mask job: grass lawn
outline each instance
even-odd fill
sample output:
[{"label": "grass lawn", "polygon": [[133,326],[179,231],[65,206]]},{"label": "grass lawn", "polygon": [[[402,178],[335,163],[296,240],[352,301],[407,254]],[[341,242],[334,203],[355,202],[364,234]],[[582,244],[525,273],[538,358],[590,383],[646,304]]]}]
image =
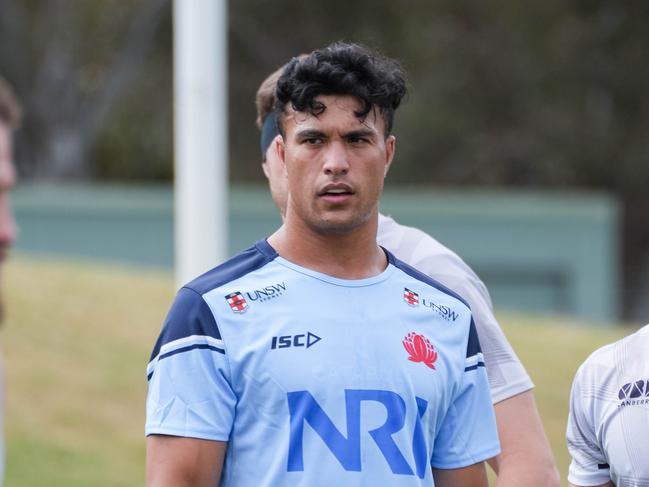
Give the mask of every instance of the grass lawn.
[{"label": "grass lawn", "polygon": [[[20,258],[15,258],[8,263],[3,280],[8,315],[1,336],[5,359],[7,390],[7,487],[33,486],[64,487],[140,486],[144,484],[144,444],[143,431],[146,384],[145,370],[150,351],[174,292],[172,276],[166,273],[115,266],[58,262]],[[507,334],[536,384],[536,398],[563,478],[567,469],[568,457],[563,441],[570,384],[577,367],[593,349],[632,331],[628,328],[599,328],[561,318],[538,318],[503,313],[500,318]]]}]

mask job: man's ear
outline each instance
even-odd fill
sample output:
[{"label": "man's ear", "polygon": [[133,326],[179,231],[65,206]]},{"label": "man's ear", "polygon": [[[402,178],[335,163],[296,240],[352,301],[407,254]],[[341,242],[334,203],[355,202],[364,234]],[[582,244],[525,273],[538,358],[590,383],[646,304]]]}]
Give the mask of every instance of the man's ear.
[{"label": "man's ear", "polygon": [[267,159],[262,162],[262,169],[264,174],[267,179],[270,177],[269,172]]},{"label": "man's ear", "polygon": [[285,169],[286,167],[285,160],[286,150],[284,140],[281,135],[277,135],[272,142],[275,148],[278,157]]},{"label": "man's ear", "polygon": [[391,135],[386,138],[385,142],[386,152],[386,162],[384,170],[384,177],[386,177],[391,166],[395,154],[396,146],[396,137],[393,135]]}]

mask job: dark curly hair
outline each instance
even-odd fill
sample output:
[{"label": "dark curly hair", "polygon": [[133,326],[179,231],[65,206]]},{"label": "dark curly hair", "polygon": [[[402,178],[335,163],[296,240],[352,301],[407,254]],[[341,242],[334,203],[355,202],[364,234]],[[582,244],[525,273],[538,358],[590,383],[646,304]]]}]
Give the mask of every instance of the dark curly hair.
[{"label": "dark curly hair", "polygon": [[279,116],[279,129],[283,133],[283,116],[289,103],[294,110],[318,116],[325,110],[325,106],[314,99],[320,95],[348,95],[357,98],[361,103],[361,109],[354,114],[362,121],[374,107],[378,108],[384,119],[386,137],[391,133],[395,111],[406,93],[405,73],[397,61],[373,52],[366,47],[358,44],[342,42],[335,42],[324,48],[314,51],[306,57],[294,58],[287,64],[278,80],[275,95],[275,110]]}]

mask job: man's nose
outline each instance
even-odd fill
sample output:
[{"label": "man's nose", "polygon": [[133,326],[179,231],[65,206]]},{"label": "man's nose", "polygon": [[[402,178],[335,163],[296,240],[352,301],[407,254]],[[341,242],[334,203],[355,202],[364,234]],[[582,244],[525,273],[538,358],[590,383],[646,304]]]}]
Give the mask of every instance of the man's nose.
[{"label": "man's nose", "polygon": [[324,168],[325,173],[330,174],[345,174],[349,169],[349,164],[347,151],[344,144],[340,142],[334,141],[329,146],[326,154],[326,158]]}]

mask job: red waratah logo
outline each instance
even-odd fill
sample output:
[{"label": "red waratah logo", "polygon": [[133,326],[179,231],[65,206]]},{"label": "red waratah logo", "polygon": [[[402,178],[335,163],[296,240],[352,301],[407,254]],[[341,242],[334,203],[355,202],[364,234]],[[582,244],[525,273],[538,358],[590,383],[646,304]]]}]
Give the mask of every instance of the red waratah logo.
[{"label": "red waratah logo", "polygon": [[409,355],[409,360],[415,362],[423,362],[428,368],[435,369],[434,363],[437,359],[438,355],[429,339],[422,335],[411,331],[402,341],[404,347],[410,356]]}]

